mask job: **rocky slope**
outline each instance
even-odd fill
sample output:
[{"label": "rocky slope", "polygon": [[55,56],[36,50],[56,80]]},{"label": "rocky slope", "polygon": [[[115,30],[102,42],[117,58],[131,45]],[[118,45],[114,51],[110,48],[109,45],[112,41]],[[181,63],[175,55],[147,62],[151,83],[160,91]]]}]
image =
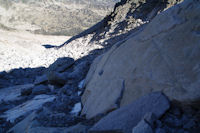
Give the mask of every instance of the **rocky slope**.
[{"label": "rocky slope", "polygon": [[[198,96],[199,96],[198,85],[198,67],[199,51],[198,47],[199,41],[199,1],[195,0],[186,0],[179,5],[179,0],[123,0],[116,5],[114,11],[100,22],[78,35],[71,38],[61,46],[45,45],[44,52],[39,56],[33,55],[39,58],[42,67],[33,68],[32,63],[23,68],[0,72],[0,132],[29,133],[52,133],[56,132],[61,133],[65,132],[78,133],[94,133],[99,132],[132,133],[179,133],[198,132],[200,127]],[[15,61],[20,64],[24,61],[22,60]],[[41,48],[41,45],[35,45]]]},{"label": "rocky slope", "polygon": [[[118,45],[113,46],[109,51],[102,56],[96,59],[93,64],[86,79],[86,89],[82,97],[83,106],[82,115],[86,114],[86,118],[91,118],[103,113],[109,112],[118,108],[122,108],[126,105],[128,105],[139,98],[152,92],[159,91],[166,95],[170,101],[178,103],[177,105],[198,107],[199,99],[199,80],[198,63],[200,55],[199,46],[199,5],[200,5],[199,1],[185,1],[183,3],[173,7],[158,15],[139,33],[133,36],[126,41]],[[114,112],[107,116],[95,126],[93,130],[103,131],[104,130],[115,130],[120,129],[126,132],[131,132],[122,129],[126,127],[117,127],[121,124],[113,121],[113,117],[119,121],[123,120],[124,117],[115,115],[116,116],[111,116],[117,113]],[[176,121],[173,126],[181,128],[182,124],[180,119],[180,126],[176,126]],[[173,132],[179,132],[179,129],[174,129]],[[111,124],[112,126],[107,126]]]},{"label": "rocky slope", "polygon": [[[167,95],[171,100],[175,100],[181,102],[192,102],[199,99],[200,94],[197,91],[199,83],[198,74],[198,67],[199,53],[198,45],[199,39],[198,32],[198,17],[199,13],[197,13],[198,8],[196,7],[192,10],[187,8],[187,5],[181,5],[181,7],[177,6],[158,15],[147,25],[143,31],[123,43],[119,46],[115,46],[105,54],[99,62],[94,66],[97,66],[94,72],[88,80],[87,87],[85,94],[86,99],[83,98],[85,102],[85,108],[82,113],[85,113],[90,117],[107,110],[112,109],[118,97],[122,91],[123,95],[119,107],[127,104],[141,96],[154,91],[161,91]],[[108,92],[113,92],[113,97],[107,97]],[[102,96],[107,98],[98,97],[99,93],[102,93]],[[107,105],[103,104],[105,99]],[[102,88],[109,91],[102,91]],[[94,115],[92,110],[94,110]]]},{"label": "rocky slope", "polygon": [[108,0],[110,1],[105,2],[101,0],[92,0],[94,1],[88,0],[43,0],[45,1],[39,0],[19,0],[15,1],[11,0],[0,0],[0,28],[6,30],[18,30],[29,31],[33,33],[45,34],[52,35],[64,35],[71,36],[77,34],[82,31],[90,27],[99,21],[107,14],[112,10],[114,5],[116,1]]}]

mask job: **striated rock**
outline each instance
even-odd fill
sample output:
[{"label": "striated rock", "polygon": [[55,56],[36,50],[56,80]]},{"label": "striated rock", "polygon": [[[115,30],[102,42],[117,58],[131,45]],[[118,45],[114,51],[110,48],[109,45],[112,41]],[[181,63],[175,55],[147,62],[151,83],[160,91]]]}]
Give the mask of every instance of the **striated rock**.
[{"label": "striated rock", "polygon": [[126,105],[146,94],[156,91],[161,91],[168,96],[170,100],[175,100],[184,104],[188,104],[192,103],[200,98],[199,83],[200,85],[200,67],[199,63],[200,57],[200,49],[199,45],[200,41],[199,35],[200,31],[200,14],[199,2],[195,0],[187,0],[182,3],[175,6],[159,14],[147,25],[143,31],[137,34],[119,46],[114,46],[106,53],[104,55],[96,65],[96,69],[91,70],[94,74],[88,78],[86,78],[86,90],[82,97],[83,105],[82,114],[86,114],[86,118],[90,118],[100,113],[103,113],[113,109],[116,104],[117,99],[122,95],[121,99],[118,103],[122,106]]},{"label": "striated rock", "polygon": [[102,119],[89,130],[92,131],[99,131],[116,130],[120,130],[125,133],[131,133],[133,126],[134,128],[147,113],[152,112],[156,117],[157,118],[161,117],[165,112],[167,110],[168,110],[170,105],[169,104],[168,100],[164,95],[159,92],[155,92],[148,95],[144,96],[130,104],[119,109],[110,113]]}]

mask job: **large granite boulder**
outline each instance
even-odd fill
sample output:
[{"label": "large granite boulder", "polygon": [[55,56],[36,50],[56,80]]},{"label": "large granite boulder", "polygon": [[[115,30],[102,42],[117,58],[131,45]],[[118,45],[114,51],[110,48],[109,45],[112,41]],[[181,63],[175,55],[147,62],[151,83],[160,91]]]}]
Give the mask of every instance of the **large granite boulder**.
[{"label": "large granite boulder", "polygon": [[86,89],[82,97],[83,107],[82,114],[85,114],[87,118],[93,117],[100,113],[104,113],[117,107],[123,106],[128,104],[142,96],[148,93],[156,91],[161,91],[170,98],[169,99],[189,104],[194,102],[200,98],[200,93],[199,89],[200,83],[200,63],[199,65],[200,56],[200,5],[199,1],[193,0],[185,0],[184,2],[166,10],[155,17],[142,31],[120,45],[114,45],[111,49],[101,57],[100,61],[95,61],[86,79]]}]

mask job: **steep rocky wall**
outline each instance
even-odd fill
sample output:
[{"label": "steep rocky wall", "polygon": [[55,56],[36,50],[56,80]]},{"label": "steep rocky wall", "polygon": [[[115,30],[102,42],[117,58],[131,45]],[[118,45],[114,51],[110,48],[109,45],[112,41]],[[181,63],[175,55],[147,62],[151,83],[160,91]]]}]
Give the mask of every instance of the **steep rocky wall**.
[{"label": "steep rocky wall", "polygon": [[200,92],[198,91],[200,83],[199,61],[200,57],[200,46],[199,48],[200,38],[199,33],[200,27],[199,23],[200,19],[200,10],[199,1],[195,0],[187,0],[182,3],[165,11],[156,16],[146,27],[141,33],[128,40],[119,46],[113,46],[111,50],[104,54],[99,60],[94,62],[86,79],[86,90],[83,96],[82,95],[83,109],[82,114],[86,114],[87,118],[91,118],[100,113],[104,113],[108,111],[125,105],[148,93],[156,91],[161,91],[167,95],[170,100],[174,100],[183,103],[192,103],[199,100],[200,96]]}]

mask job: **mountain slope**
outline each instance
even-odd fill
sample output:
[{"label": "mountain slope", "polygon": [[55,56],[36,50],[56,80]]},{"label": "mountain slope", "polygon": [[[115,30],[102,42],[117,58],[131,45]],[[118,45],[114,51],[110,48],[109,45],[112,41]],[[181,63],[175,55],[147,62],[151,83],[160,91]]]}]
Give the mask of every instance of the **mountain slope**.
[{"label": "mountain slope", "polygon": [[106,2],[97,0],[90,1],[88,0],[43,0],[45,1],[39,0],[22,0],[18,1],[8,0],[0,0],[0,28],[14,30],[23,30],[30,31],[34,33],[44,34],[59,35],[64,35],[71,36],[76,34],[86,29],[101,20],[105,15],[111,11],[115,3],[114,1],[110,0]]}]

